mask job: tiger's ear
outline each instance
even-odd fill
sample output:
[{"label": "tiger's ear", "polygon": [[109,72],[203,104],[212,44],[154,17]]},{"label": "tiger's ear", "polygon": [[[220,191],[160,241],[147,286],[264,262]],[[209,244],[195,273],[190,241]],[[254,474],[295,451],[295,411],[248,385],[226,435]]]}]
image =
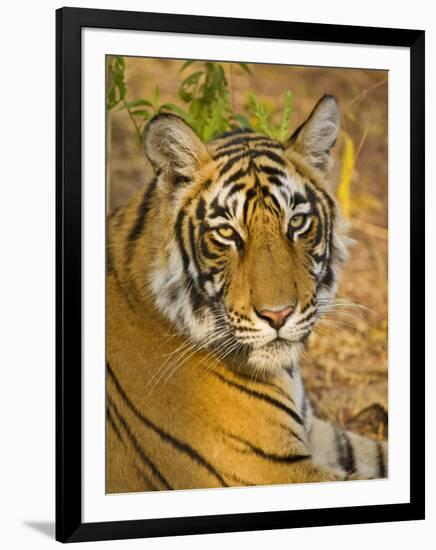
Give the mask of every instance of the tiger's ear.
[{"label": "tiger's ear", "polygon": [[158,115],[151,120],[144,131],[144,147],[146,155],[157,172],[164,171],[176,177],[192,178],[198,168],[209,158],[209,154],[204,144],[192,129],[179,116],[165,113]]},{"label": "tiger's ear", "polygon": [[292,149],[304,156],[312,166],[316,167],[326,174],[328,173],[331,166],[330,150],[334,145],[338,136],[340,128],[340,113],[338,103],[335,97],[331,95],[324,95],[317,103],[306,121],[297,128],[285,145],[285,148]]}]

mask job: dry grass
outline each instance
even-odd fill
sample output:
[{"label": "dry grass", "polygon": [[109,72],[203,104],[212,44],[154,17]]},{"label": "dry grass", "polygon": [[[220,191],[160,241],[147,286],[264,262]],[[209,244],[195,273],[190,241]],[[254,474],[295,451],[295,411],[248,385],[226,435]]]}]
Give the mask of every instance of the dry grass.
[{"label": "dry grass", "polygon": [[[232,104],[235,111],[243,112],[250,91],[254,91],[261,100],[267,101],[281,111],[284,93],[289,88],[293,94],[292,128],[303,122],[320,96],[327,92],[337,95],[342,111],[343,127],[352,139],[357,155],[351,180],[349,234],[356,242],[350,251],[350,258],[342,274],[339,297],[365,307],[349,309],[323,322],[311,337],[303,361],[303,373],[317,413],[361,433],[380,438],[387,437],[387,420],[384,412],[387,408],[387,300],[387,73],[382,71],[255,65],[251,77],[235,64],[226,64],[225,70],[232,90]],[[112,207],[122,204],[148,180],[152,171],[134,138],[133,127],[125,111],[111,111],[110,116],[110,175],[109,198]],[[179,102],[177,92],[181,79],[179,71],[183,61],[126,58],[126,77],[129,100],[152,96],[155,85],[159,85],[162,101]],[[334,193],[339,183],[344,140],[340,139],[334,151],[336,162],[333,177]]]}]

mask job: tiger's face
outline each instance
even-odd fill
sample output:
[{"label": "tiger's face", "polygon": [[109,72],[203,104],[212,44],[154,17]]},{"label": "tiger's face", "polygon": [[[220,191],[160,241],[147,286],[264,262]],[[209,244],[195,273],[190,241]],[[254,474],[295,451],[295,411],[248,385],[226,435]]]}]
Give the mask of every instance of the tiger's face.
[{"label": "tiger's face", "polygon": [[185,123],[173,115],[161,115],[150,123],[146,136],[146,152],[159,173],[157,183],[159,200],[166,217],[171,216],[171,230],[161,233],[167,236],[151,270],[150,283],[158,308],[201,346],[214,348],[219,357],[231,355],[244,367],[265,374],[291,367],[320,314],[335,290],[337,268],[345,256],[345,248],[339,232],[336,206],[325,185],[330,149],[336,139],[339,127],[339,111],[334,97],[326,96],[320,100],[306,123],[299,128],[285,145],[261,135],[246,131],[233,132],[205,146]]}]

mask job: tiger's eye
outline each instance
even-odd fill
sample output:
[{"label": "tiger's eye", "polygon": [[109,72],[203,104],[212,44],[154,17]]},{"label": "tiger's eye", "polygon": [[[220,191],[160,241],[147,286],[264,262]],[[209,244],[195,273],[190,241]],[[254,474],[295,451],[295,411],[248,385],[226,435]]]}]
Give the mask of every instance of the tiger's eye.
[{"label": "tiger's eye", "polygon": [[222,237],[226,239],[230,239],[234,237],[235,233],[235,232],[232,227],[228,226],[223,226],[216,229],[217,233]]},{"label": "tiger's eye", "polygon": [[306,215],[302,214],[297,214],[290,219],[289,224],[290,225],[292,229],[297,229],[301,228],[304,224],[306,220]]}]

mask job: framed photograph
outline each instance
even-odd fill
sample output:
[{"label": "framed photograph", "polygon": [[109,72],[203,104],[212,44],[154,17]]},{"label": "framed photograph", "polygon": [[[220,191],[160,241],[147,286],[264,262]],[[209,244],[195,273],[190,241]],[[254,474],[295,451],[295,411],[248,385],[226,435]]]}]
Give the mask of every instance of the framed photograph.
[{"label": "framed photograph", "polygon": [[56,539],[66,542],[424,519],[424,31],[67,8],[57,10],[57,440]]}]

